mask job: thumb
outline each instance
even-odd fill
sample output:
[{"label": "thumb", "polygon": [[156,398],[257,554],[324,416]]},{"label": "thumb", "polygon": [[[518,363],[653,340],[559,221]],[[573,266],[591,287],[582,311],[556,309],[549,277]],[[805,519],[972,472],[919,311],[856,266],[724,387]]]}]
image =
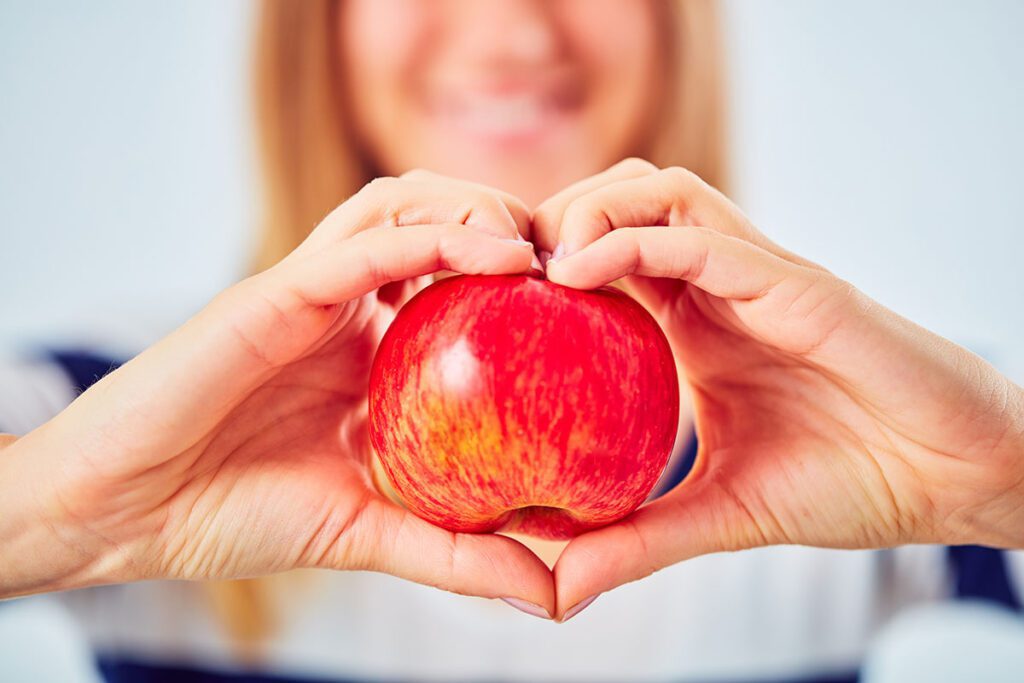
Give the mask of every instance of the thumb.
[{"label": "thumb", "polygon": [[725,486],[709,477],[702,477],[700,481],[686,481],[661,498],[641,508],[620,522],[576,537],[563,551],[554,569],[558,601],[555,619],[560,620],[573,615],[601,593],[647,576],[661,569],[681,561],[708,553],[759,546],[767,543],[743,507]]},{"label": "thumb", "polygon": [[511,538],[490,534],[455,533],[433,525],[385,499],[372,496],[344,536],[346,541],[319,562],[318,566],[339,569],[360,569],[382,572],[459,594],[502,599],[535,616],[550,618],[555,612],[555,595],[552,575],[547,566],[523,544]]}]

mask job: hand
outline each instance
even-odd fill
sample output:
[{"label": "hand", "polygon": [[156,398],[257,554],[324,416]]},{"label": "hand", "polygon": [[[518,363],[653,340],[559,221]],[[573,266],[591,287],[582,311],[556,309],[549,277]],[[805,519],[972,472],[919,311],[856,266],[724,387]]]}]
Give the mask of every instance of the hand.
[{"label": "hand", "polygon": [[226,578],[262,574],[300,567],[377,570],[462,593],[525,600],[550,613],[554,606],[552,579],[547,567],[520,543],[504,537],[454,534],[429,525],[380,496],[370,480],[366,406],[368,371],[378,342],[399,303],[423,283],[417,279],[443,269],[469,273],[521,273],[531,268],[532,248],[519,234],[529,229],[529,213],[521,203],[489,189],[417,172],[401,178],[376,180],[328,216],[301,246],[276,266],[227,290],[178,330],[99,382],[52,421],[0,451],[0,596],[110,582],[155,578]]},{"label": "hand", "polygon": [[660,169],[632,159],[564,191],[539,207],[534,216],[534,242],[555,256],[546,265],[549,280],[576,288],[594,288],[621,278],[658,318],[684,368],[693,400],[700,450],[695,469],[682,485],[615,525],[582,535],[567,545],[555,568],[559,618],[591,596],[693,556],[778,543],[867,549],[907,543],[971,543],[1024,547],[1024,394],[980,358],[892,313],[819,266],[787,252],[767,239],[723,196],[684,169]]}]

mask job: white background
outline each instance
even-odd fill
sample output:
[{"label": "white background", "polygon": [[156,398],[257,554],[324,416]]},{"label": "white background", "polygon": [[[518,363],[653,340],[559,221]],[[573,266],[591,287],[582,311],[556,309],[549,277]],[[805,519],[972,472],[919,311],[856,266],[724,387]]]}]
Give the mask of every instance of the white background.
[{"label": "white background", "polygon": [[[1024,242],[1020,212],[1024,129],[1024,3],[1008,0],[982,2],[749,0],[728,3],[737,199],[764,231],[786,246],[827,266],[902,313],[1009,366],[1024,334],[1024,280],[1017,271]],[[244,270],[256,213],[247,94],[251,5],[237,0],[164,3],[109,0],[89,3],[8,1],[0,3],[0,220],[3,260],[0,269],[0,346],[76,330],[97,315],[171,319],[191,311]]]},{"label": "white background", "polygon": [[[1021,275],[1024,123],[1024,2],[884,1],[734,0],[727,2],[737,199],[763,230],[786,247],[822,263],[899,312],[989,357],[1019,381],[1024,377],[1024,279]],[[0,0],[0,348],[88,336],[97,325],[160,328],[195,309],[244,270],[258,205],[252,161],[247,94],[251,5],[240,0],[153,2],[102,0],[88,3]],[[65,680],[81,652],[66,628],[43,605],[0,605],[0,680]],[[44,640],[53,657],[23,657]]]}]

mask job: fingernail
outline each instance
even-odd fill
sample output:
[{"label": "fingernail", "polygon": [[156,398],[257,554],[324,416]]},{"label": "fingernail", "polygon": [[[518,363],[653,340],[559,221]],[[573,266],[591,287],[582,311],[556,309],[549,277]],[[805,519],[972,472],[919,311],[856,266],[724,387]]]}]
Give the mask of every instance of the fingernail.
[{"label": "fingernail", "polygon": [[566,251],[565,247],[563,243],[558,243],[555,248],[550,257],[550,261],[557,261],[564,257]]},{"label": "fingernail", "polygon": [[562,623],[566,622],[578,614],[590,605],[601,594],[595,594],[581,601],[571,608],[567,610],[562,619]]},{"label": "fingernail", "polygon": [[525,240],[520,236],[515,237],[517,238],[499,238],[501,241],[516,245],[517,246],[528,247],[532,247],[531,243]]},{"label": "fingernail", "polygon": [[531,268],[543,274],[544,272],[544,268],[541,262],[536,254],[534,254],[532,260],[531,264]]},{"label": "fingernail", "polygon": [[540,606],[522,599],[511,597],[503,597],[502,600],[518,610],[530,615],[544,619],[551,619],[550,615],[545,609]]}]

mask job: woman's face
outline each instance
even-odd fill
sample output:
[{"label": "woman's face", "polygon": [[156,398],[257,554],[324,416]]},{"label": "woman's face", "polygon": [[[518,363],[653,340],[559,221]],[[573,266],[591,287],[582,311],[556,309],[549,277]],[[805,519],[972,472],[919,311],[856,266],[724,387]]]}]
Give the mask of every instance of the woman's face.
[{"label": "woman's face", "polygon": [[659,61],[657,14],[653,0],[345,0],[340,13],[341,57],[356,130],[366,151],[384,174],[396,175],[416,167],[495,186],[514,193],[533,206],[571,182],[599,171],[625,156],[637,153],[657,101]]}]

